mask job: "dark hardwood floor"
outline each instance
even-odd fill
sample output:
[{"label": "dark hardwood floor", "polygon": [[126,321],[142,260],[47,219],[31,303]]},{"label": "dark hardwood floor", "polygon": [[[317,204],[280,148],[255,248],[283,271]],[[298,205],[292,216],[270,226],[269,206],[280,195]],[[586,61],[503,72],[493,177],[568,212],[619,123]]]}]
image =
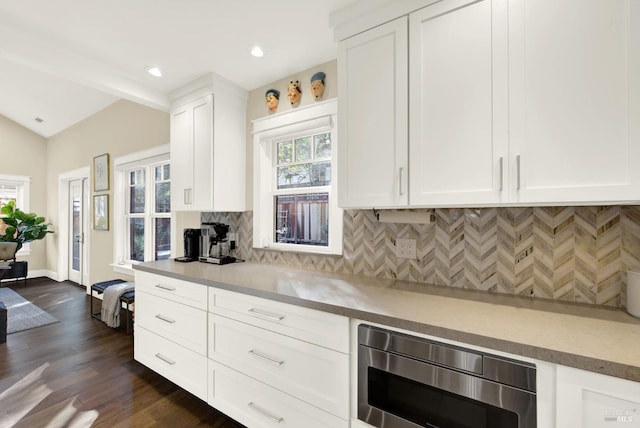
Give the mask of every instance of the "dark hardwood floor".
[{"label": "dark hardwood floor", "polygon": [[6,344],[0,344],[0,427],[193,427],[241,428],[242,426],[221,414],[196,397],[178,387],[133,359],[133,338],[89,316],[89,298],[83,289],[70,282],[59,283],[45,278],[35,278],[23,283],[3,283],[57,318],[60,322],[8,335]]}]

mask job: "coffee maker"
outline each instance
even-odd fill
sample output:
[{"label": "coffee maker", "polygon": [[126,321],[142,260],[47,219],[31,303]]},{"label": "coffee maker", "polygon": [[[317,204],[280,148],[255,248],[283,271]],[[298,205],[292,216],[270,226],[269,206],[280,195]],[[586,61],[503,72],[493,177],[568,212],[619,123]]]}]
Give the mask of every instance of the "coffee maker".
[{"label": "coffee maker", "polygon": [[201,230],[194,228],[186,228],[183,233],[184,243],[184,257],[179,257],[174,260],[182,262],[187,262],[196,261],[199,259],[200,251],[200,242]]},{"label": "coffee maker", "polygon": [[214,222],[212,223],[202,223],[200,231],[200,256],[199,260],[202,262],[217,264],[224,264],[236,262],[236,260],[232,253],[235,248],[235,241],[230,242],[228,238],[230,226],[223,223]]}]

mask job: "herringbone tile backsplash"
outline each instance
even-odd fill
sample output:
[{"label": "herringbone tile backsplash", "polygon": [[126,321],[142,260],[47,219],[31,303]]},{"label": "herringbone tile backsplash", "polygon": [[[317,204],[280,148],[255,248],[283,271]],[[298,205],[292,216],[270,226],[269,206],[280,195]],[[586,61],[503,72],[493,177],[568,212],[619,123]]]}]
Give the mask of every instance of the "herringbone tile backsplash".
[{"label": "herringbone tile backsplash", "polygon": [[[382,278],[393,278],[428,284],[433,284],[609,306],[626,306],[626,272],[629,268],[640,269],[640,206],[599,206],[595,207],[552,207],[453,209],[430,210],[435,221],[427,225],[379,223],[372,210],[352,210],[344,212],[343,256],[297,254],[252,248],[252,212],[236,213],[201,213],[201,220],[228,223],[239,235],[238,256],[247,260],[271,264],[282,264],[319,270]],[[395,241],[399,238],[416,239],[417,260],[399,259],[395,257]]]}]

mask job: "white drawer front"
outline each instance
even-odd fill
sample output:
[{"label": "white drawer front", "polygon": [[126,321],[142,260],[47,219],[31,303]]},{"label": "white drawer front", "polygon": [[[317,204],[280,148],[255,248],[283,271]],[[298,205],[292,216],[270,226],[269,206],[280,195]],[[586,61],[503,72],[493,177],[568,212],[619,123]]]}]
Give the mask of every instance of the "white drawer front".
[{"label": "white drawer front", "polygon": [[224,290],[211,288],[209,298],[209,311],[221,315],[302,340],[342,352],[349,353],[349,319],[345,317],[316,310]]},{"label": "white drawer front", "polygon": [[209,360],[209,404],[249,427],[278,428],[286,427],[295,428],[348,428],[348,422],[288,395],[224,366]]},{"label": "white drawer front", "polygon": [[204,285],[140,271],[135,271],[135,278],[136,290],[144,291],[157,296],[162,297],[203,310],[207,310],[207,301],[208,287]]},{"label": "white drawer front", "polygon": [[134,356],[136,360],[203,400],[207,400],[207,358],[159,336],[138,326],[135,330],[134,351]]},{"label": "white drawer front", "polygon": [[207,312],[175,302],[138,290],[136,297],[136,321],[137,325],[184,346],[206,357],[207,347]]},{"label": "white drawer front", "polygon": [[338,352],[216,315],[209,314],[209,358],[235,369],[265,383],[344,419],[348,419],[349,365],[349,356]]}]

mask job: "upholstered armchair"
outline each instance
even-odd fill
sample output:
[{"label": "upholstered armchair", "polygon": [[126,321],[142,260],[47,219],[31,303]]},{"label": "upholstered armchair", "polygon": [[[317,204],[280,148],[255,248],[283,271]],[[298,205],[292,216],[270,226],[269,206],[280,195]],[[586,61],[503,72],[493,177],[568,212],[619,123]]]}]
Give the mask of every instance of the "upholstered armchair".
[{"label": "upholstered armchair", "polygon": [[5,271],[11,269],[11,265],[15,262],[15,257],[17,246],[17,242],[0,242],[0,279],[3,276]]}]

